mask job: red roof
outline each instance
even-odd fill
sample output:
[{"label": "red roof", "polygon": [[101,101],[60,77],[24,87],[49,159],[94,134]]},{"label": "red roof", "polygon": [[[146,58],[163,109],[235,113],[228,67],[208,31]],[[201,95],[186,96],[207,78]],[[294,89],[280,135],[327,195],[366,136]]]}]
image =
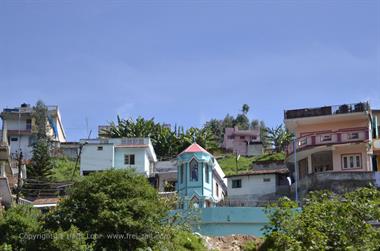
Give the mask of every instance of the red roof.
[{"label": "red roof", "polygon": [[203,152],[210,154],[205,150],[205,149],[196,143],[194,143],[192,144],[182,152],[179,154],[188,153]]}]

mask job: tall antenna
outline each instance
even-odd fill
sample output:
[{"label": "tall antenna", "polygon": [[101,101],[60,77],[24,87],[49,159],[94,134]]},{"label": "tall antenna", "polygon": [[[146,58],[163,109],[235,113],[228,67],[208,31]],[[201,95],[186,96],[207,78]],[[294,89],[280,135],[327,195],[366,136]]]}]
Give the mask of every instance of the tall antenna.
[{"label": "tall antenna", "polygon": [[86,126],[86,134],[89,135],[89,129],[88,126],[89,128],[88,123],[88,119],[86,116],[85,120]]}]

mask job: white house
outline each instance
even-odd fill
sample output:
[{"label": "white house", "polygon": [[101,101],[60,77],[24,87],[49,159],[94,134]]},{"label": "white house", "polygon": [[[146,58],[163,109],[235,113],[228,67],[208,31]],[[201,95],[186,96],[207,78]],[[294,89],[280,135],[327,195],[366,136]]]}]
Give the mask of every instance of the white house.
[{"label": "white house", "polygon": [[104,170],[112,168],[133,168],[138,172],[144,174],[149,177],[153,172],[154,164],[158,161],[152,144],[150,138],[108,138],[106,139],[84,139],[80,141],[82,146],[80,170],[81,175],[86,175],[92,172]]},{"label": "white house", "polygon": [[[30,159],[32,156],[32,146],[35,141],[34,133],[35,131],[35,122],[33,116],[32,117],[34,109],[28,104],[23,103],[20,107],[12,108],[4,108],[0,115],[2,119],[2,130],[4,134],[2,141],[8,143],[10,147],[10,154],[14,157],[16,152],[21,150],[25,159]],[[51,137],[52,141],[59,142],[66,142],[66,136],[63,127],[61,117],[58,106],[47,106],[48,110],[48,135]]]},{"label": "white house", "polygon": [[227,176],[228,195],[228,199],[230,202],[230,204],[245,204],[250,203],[250,199],[254,201],[265,195],[273,195],[277,193],[283,193],[288,191],[289,187],[287,179],[288,173],[288,168],[278,168],[276,169],[272,169],[252,170],[245,172]]}]

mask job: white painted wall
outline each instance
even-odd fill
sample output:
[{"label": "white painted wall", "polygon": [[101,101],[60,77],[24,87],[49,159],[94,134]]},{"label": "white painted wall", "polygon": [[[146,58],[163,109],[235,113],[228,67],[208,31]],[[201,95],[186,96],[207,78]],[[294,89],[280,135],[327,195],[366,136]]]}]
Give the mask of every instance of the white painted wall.
[{"label": "white painted wall", "polygon": [[[276,190],[276,179],[275,174],[264,174],[262,175],[255,175],[243,176],[229,177],[228,180],[228,196],[253,195],[262,195],[270,193],[274,193]],[[232,188],[232,180],[236,180],[237,179],[241,179],[241,184],[242,184],[241,188]],[[270,182],[263,182],[264,178],[270,178]]]},{"label": "white painted wall", "polygon": [[7,130],[26,130],[26,120],[21,119],[20,121],[16,120],[11,120],[7,119],[6,121],[7,125]]},{"label": "white painted wall", "polygon": [[[32,157],[32,148],[29,144],[29,137],[31,136],[26,135],[23,135],[19,136],[10,136],[9,147],[10,145],[10,151],[13,155],[21,149],[23,156],[24,159],[31,159]],[[17,141],[12,141],[12,138],[17,138]]]},{"label": "white painted wall", "polygon": [[[108,169],[114,167],[114,146],[111,144],[87,144],[83,146],[81,157],[81,162],[80,166],[81,176],[83,173],[83,171],[96,171]],[[98,146],[102,146],[104,150],[98,150]]]}]

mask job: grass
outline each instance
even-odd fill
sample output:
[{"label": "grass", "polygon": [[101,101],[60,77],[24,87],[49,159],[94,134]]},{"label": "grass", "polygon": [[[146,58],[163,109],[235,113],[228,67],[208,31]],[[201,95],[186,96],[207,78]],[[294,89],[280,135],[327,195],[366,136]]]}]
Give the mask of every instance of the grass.
[{"label": "grass", "polygon": [[[254,157],[247,157],[241,156],[238,161],[238,164],[237,173],[250,170],[253,162],[267,161],[280,160],[284,160],[285,158],[285,154],[281,152],[282,153],[269,153]],[[236,174],[236,156],[233,154],[229,154],[217,160],[219,161],[218,162],[225,174],[226,175]]]}]

